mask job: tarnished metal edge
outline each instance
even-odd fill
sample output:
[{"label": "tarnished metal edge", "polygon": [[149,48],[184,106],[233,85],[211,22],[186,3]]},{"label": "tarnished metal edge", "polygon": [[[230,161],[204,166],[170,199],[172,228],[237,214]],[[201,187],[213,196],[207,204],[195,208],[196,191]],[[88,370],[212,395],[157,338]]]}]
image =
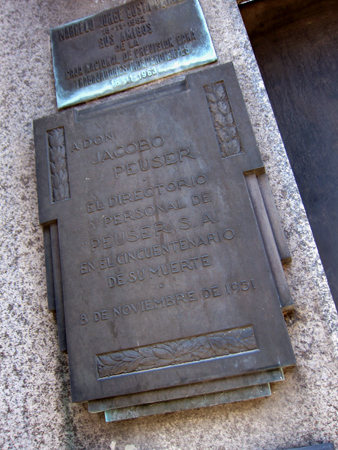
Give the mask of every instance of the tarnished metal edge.
[{"label": "tarnished metal edge", "polygon": [[105,411],[105,418],[106,422],[114,422],[159,414],[169,413],[211,406],[215,406],[230,403],[270,396],[271,395],[271,391],[269,383],[256,386],[237,389],[223,392],[197,396],[147,405],[143,405],[125,408],[121,408]]},{"label": "tarnished metal edge", "polygon": [[164,402],[182,398],[187,398],[199,395],[204,395],[219,392],[227,391],[262,384],[274,382],[284,381],[284,376],[283,369],[279,368],[270,370],[233,377],[207,381],[169,388],[120,396],[99,400],[95,400],[88,402],[88,411],[92,413],[97,413],[106,411],[112,409],[128,407],[153,403]]}]

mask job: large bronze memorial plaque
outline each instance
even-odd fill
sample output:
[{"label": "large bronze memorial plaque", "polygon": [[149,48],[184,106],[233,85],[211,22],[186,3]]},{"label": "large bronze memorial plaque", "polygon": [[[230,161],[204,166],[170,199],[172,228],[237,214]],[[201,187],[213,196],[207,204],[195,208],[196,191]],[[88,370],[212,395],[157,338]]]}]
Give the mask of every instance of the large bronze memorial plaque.
[{"label": "large bronze memorial plaque", "polygon": [[51,38],[57,102],[59,108],[75,104],[152,81],[194,67],[215,61],[217,59],[202,10],[198,0],[137,0],[52,29]]},{"label": "large bronze memorial plaque", "polygon": [[140,94],[126,95],[125,99],[66,111],[34,122],[40,219],[45,231],[46,262],[50,309],[56,309],[61,348],[69,353],[72,398],[74,402],[91,401],[89,407],[92,412],[111,409],[105,416],[110,420],[256,397],[269,394],[269,382],[283,379],[282,368],[293,365],[295,361],[281,310],[293,308],[280,260],[289,260],[289,253],[276,215],[263,166],[232,63],[198,71],[162,87]]}]

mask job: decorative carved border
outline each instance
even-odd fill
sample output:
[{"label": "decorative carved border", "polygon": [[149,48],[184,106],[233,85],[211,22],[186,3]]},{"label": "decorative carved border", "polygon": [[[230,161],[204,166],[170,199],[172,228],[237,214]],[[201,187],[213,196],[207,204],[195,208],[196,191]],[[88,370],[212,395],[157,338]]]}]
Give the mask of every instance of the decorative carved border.
[{"label": "decorative carved border", "polygon": [[207,334],[189,338],[182,339],[141,347],[115,352],[97,355],[97,369],[99,379],[124,374],[186,363],[250,351],[258,349],[252,325],[247,327],[239,328]]},{"label": "decorative carved border", "polygon": [[70,191],[69,182],[67,161],[65,143],[64,127],[60,127],[47,131],[48,153],[50,173],[51,191],[51,195],[53,203],[65,200],[70,198]]},{"label": "decorative carved border", "polygon": [[221,156],[224,158],[242,153],[242,149],[236,124],[233,115],[230,103],[227,94],[224,81],[221,81],[204,86],[205,91],[214,126],[218,140]]}]

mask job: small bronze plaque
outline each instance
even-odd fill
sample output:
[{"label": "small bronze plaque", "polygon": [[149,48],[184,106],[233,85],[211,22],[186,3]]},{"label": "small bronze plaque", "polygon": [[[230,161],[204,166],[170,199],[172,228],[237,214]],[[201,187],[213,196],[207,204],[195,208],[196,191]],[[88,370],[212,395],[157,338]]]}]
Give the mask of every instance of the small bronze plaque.
[{"label": "small bronze plaque", "polygon": [[[196,395],[211,392],[210,404],[215,404],[217,390],[230,390],[219,402],[269,393],[268,383],[261,389],[257,385],[283,378],[278,369],[295,364],[281,309],[290,307],[290,299],[280,260],[289,256],[282,249],[269,199],[263,166],[232,64],[226,64],[194,73],[182,80],[141,94],[126,96],[122,102],[114,101],[80,109],[69,110],[35,121],[36,162],[38,185],[40,220],[45,230],[47,271],[51,308],[56,308],[61,348],[68,347],[73,401],[96,400],[119,396],[119,407],[172,399],[172,408],[181,408],[180,397],[194,396],[194,382]],[[245,389],[239,396],[230,393],[239,388]]]},{"label": "small bronze plaque", "polygon": [[198,0],[138,0],[52,29],[51,38],[57,102],[58,108],[76,104],[152,81],[181,71],[212,62],[217,59],[202,10]]}]

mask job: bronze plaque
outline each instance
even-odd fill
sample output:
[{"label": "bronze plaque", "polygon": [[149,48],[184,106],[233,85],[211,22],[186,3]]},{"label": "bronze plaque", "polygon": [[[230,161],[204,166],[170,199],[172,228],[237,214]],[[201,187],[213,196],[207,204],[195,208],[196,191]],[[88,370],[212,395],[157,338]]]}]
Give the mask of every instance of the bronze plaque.
[{"label": "bronze plaque", "polygon": [[[269,200],[266,176],[233,67],[227,64],[194,73],[161,88],[99,105],[69,110],[34,122],[40,219],[45,231],[47,271],[51,307],[57,310],[61,349],[68,348],[71,377],[72,398],[75,402],[120,396],[119,405],[130,405],[134,400],[129,395],[140,394],[137,401],[146,403],[149,391],[159,391],[148,398],[175,398],[193,393],[191,384],[196,382],[196,391],[205,394],[205,382],[210,381],[213,391],[255,385],[262,382],[261,372],[268,371],[274,382],[280,368],[295,364],[281,309],[292,307],[280,259],[288,259]],[[228,379],[232,381],[214,384],[216,379]]]},{"label": "bronze plaque", "polygon": [[51,39],[58,109],[76,104],[152,81],[181,71],[212,62],[217,59],[202,10],[198,0],[137,0],[52,29]]}]

